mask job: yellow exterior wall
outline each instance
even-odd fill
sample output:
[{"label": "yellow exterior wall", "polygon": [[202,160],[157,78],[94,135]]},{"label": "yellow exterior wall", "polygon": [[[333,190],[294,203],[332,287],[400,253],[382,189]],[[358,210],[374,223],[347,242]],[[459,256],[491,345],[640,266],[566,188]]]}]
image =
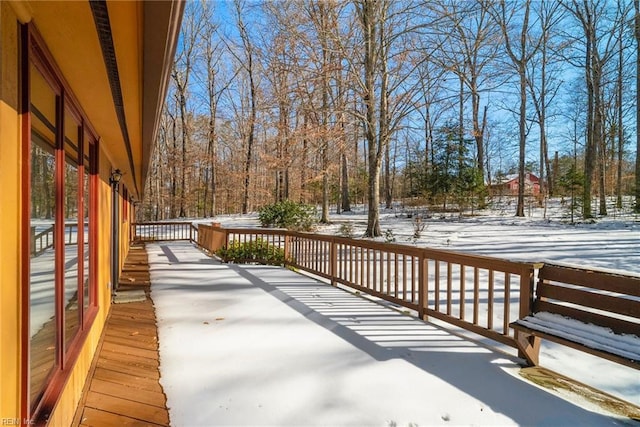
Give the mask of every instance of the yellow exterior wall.
[{"label": "yellow exterior wall", "polygon": [[20,361],[21,357],[20,338],[21,308],[20,279],[20,267],[21,241],[19,231],[21,204],[21,152],[20,135],[18,58],[18,25],[17,18],[11,7],[5,2],[0,1],[0,181],[4,184],[0,196],[0,260],[0,336],[0,374],[3,378],[0,382],[0,419],[13,419],[20,418]]},{"label": "yellow exterior wall", "polygon": [[[66,379],[49,419],[49,425],[68,426],[74,417],[110,308],[111,300],[111,226],[112,192],[109,182],[110,171],[117,167],[124,171],[126,185],[135,192],[134,177],[129,168],[129,159],[114,107],[110,86],[102,64],[103,56],[92,18],[90,2],[81,2],[0,0],[0,180],[3,186],[0,194],[0,338],[0,425],[14,425],[20,423],[23,402],[22,377],[30,368],[22,364],[22,348],[24,307],[29,307],[22,300],[22,290],[30,284],[22,282],[22,267],[30,261],[21,257],[30,237],[21,235],[22,207],[29,201],[22,199],[23,165],[27,165],[29,154],[23,159],[22,122],[20,101],[21,73],[20,24],[32,23],[55,61],[58,69],[74,96],[70,98],[83,110],[99,140],[98,182],[95,207],[96,235],[91,237],[96,244],[96,294],[98,309]],[[165,72],[154,67],[144,68],[143,47],[146,55],[160,60],[164,68],[169,66],[173,50],[166,51],[166,42],[175,44],[183,6],[168,9],[162,4],[153,9],[153,16],[163,18],[156,22],[142,22],[147,8],[141,1],[109,2],[109,13],[117,47],[119,71],[123,94],[138,184],[143,182],[142,114],[145,94],[149,96],[150,105],[155,106],[154,96],[163,97],[166,87],[161,78],[157,88],[152,85],[143,92],[142,76],[149,75],[154,83],[154,72],[166,76]],[[129,204],[126,222],[122,216],[123,203],[130,202],[121,200],[119,204],[120,269],[130,248],[130,224],[134,219],[134,209]],[[158,28],[159,32],[150,31],[149,43],[143,43],[146,37],[143,24]],[[146,122],[154,123],[152,114]]]},{"label": "yellow exterior wall", "polygon": [[[21,366],[21,264],[21,238],[20,234],[21,212],[22,166],[21,117],[19,113],[19,20],[8,2],[0,2],[0,179],[4,187],[0,194],[0,270],[0,370],[2,378],[0,382],[0,419],[10,423],[20,419],[21,373],[26,367]],[[110,276],[111,190],[108,182],[111,169],[104,147],[100,147],[99,160],[99,181],[97,197],[97,295],[99,310],[49,421],[51,426],[69,426],[74,416],[111,304]],[[121,266],[129,247],[128,239],[121,243]],[[121,239],[127,239],[129,222],[121,222]],[[105,108],[112,108],[111,99],[105,99]]]}]

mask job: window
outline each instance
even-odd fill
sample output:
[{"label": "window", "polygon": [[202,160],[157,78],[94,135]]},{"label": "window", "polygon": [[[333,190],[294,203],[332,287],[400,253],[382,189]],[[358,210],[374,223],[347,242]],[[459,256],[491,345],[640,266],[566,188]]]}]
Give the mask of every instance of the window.
[{"label": "window", "polygon": [[37,401],[57,361],[56,348],[56,311],[55,302],[56,244],[59,234],[55,232],[56,209],[56,173],[57,107],[58,97],[35,66],[30,65],[31,121],[31,210],[30,227],[31,231],[30,282],[29,286],[30,296],[29,312],[30,330],[30,378],[31,402]]},{"label": "window", "polygon": [[29,52],[23,89],[28,96],[28,114],[24,116],[28,131],[25,136],[25,150],[29,159],[28,176],[23,187],[28,194],[26,198],[30,202],[28,210],[28,245],[29,265],[26,283],[28,326],[25,330],[29,367],[25,381],[29,391],[27,407],[31,417],[38,412],[45,399],[47,389],[64,381],[64,369],[73,363],[96,311],[95,268],[95,186],[97,163],[96,139],[89,130],[79,108],[71,100],[70,92],[58,74],[56,68],[32,27],[28,27],[24,34],[25,51]]}]

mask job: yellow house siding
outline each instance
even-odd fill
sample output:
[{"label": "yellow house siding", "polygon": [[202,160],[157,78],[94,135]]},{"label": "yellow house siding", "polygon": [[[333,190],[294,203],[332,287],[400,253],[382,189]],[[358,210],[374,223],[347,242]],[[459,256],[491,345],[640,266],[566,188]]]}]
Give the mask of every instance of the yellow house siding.
[{"label": "yellow house siding", "polygon": [[0,258],[0,336],[0,372],[2,376],[0,383],[0,419],[15,419],[20,417],[20,360],[21,356],[20,339],[21,322],[20,265],[21,242],[20,238],[21,188],[21,152],[20,133],[18,59],[18,27],[17,18],[11,7],[5,2],[0,2],[0,182],[4,183],[0,196]]},{"label": "yellow house siding", "polygon": [[[29,411],[29,393],[22,385],[29,372],[28,354],[22,353],[29,345],[28,335],[29,301],[23,301],[23,292],[30,287],[30,278],[22,277],[31,264],[28,252],[30,233],[21,231],[28,228],[29,214],[22,211],[29,203],[29,195],[23,200],[23,186],[28,184],[27,169],[32,154],[24,151],[22,130],[24,125],[21,114],[22,59],[28,52],[21,48],[21,23],[31,25],[30,32],[46,51],[42,60],[52,66],[51,73],[62,80],[66,105],[87,120],[85,134],[98,139],[98,178],[93,187],[94,223],[91,239],[95,246],[95,298],[97,309],[90,310],[92,322],[85,322],[81,337],[68,353],[70,365],[59,364],[65,370],[54,373],[42,402],[47,403],[39,415],[48,413],[50,405],[54,406],[49,418],[49,425],[67,426],[73,418],[79,400],[110,309],[112,285],[111,281],[112,191],[109,181],[110,172],[117,167],[125,173],[124,181],[135,198],[139,199],[134,181],[142,185],[142,163],[149,153],[142,148],[143,124],[149,123],[146,135],[153,135],[157,111],[147,111],[144,123],[142,114],[146,99],[162,99],[166,88],[161,77],[167,77],[173,50],[166,51],[167,43],[175,45],[183,4],[159,3],[152,5],[132,1],[108,3],[118,55],[120,82],[124,93],[126,120],[133,151],[131,160],[124,148],[123,137],[115,112],[111,89],[106,76],[103,55],[88,2],[0,0],[0,179],[3,185],[0,195],[0,388],[0,424],[16,424],[22,422],[23,411]],[[129,249],[130,226],[135,211],[129,205],[126,219],[122,217],[124,200],[120,200],[118,228],[120,254],[118,265],[122,266]],[[162,67],[143,67],[144,59],[150,57],[158,62]],[[148,14],[157,18],[145,23],[143,18]],[[135,178],[130,166],[132,161],[135,166]]]}]

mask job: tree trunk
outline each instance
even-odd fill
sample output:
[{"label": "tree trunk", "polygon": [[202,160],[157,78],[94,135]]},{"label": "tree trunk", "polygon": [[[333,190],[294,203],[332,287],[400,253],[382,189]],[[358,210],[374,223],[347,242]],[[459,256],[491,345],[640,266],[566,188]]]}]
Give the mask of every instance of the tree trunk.
[{"label": "tree trunk", "polygon": [[589,219],[593,217],[591,206],[592,183],[594,174],[594,169],[596,158],[596,150],[594,134],[595,127],[594,118],[594,99],[595,95],[594,84],[594,77],[592,67],[592,60],[591,58],[594,39],[591,22],[592,16],[587,13],[587,21],[585,24],[586,36],[585,76],[587,84],[587,130],[584,165],[584,178],[582,200],[582,213],[584,219]]},{"label": "tree trunk", "polygon": [[616,104],[617,110],[616,114],[617,122],[617,159],[616,182],[616,208],[621,209],[623,204],[622,201],[622,168],[624,148],[624,135],[623,118],[622,93],[623,76],[624,60],[622,43],[623,37],[624,26],[620,26],[619,41],[618,64],[616,87]]},{"label": "tree trunk", "polygon": [[186,185],[186,166],[187,164],[186,157],[188,142],[188,134],[186,114],[186,100],[184,93],[180,92],[180,113],[182,132],[181,161],[181,180],[180,185],[179,208],[179,212],[178,217],[182,218],[186,216],[185,209]]},{"label": "tree trunk", "polygon": [[365,105],[365,137],[367,142],[368,178],[368,216],[367,227],[365,237],[376,237],[381,235],[379,219],[379,179],[383,150],[381,145],[383,141],[379,139],[380,135],[376,130],[376,107],[375,72],[378,65],[378,54],[379,50],[377,33],[379,20],[377,10],[377,2],[370,0],[364,0],[359,4],[360,19],[363,31],[364,53],[364,88],[363,101]]},{"label": "tree trunk", "polygon": [[380,186],[379,181],[381,165],[374,154],[372,157],[370,149],[368,172],[369,170],[368,201],[368,214],[367,229],[364,236],[371,237],[376,237],[382,235],[379,219],[379,207],[380,203],[379,190]]},{"label": "tree trunk", "polygon": [[345,152],[341,153],[341,172],[342,176],[341,183],[341,207],[343,212],[349,212],[351,211],[349,191],[349,187],[348,164],[348,160]]},{"label": "tree trunk", "polygon": [[385,206],[386,209],[391,209],[392,205],[392,200],[391,177],[391,169],[390,148],[390,144],[387,144],[385,149],[384,164],[384,184]]},{"label": "tree trunk", "polygon": [[[636,130],[636,151],[635,174],[635,212],[640,214],[640,131]],[[636,55],[636,123],[640,123],[640,55]],[[640,50],[640,4],[639,0],[634,0],[635,16],[635,31],[636,47],[639,52]]]},{"label": "tree trunk", "polygon": [[176,157],[177,151],[177,126],[175,118],[172,117],[172,149],[173,147],[171,158],[172,162],[171,171],[171,182],[170,205],[170,218],[176,218],[176,207],[177,185],[177,161]]},{"label": "tree trunk", "polygon": [[247,135],[246,149],[244,163],[244,178],[241,211],[243,215],[248,213],[250,183],[251,166],[253,155],[253,151],[255,136],[255,129],[257,109],[257,90],[255,80],[253,62],[254,58],[253,47],[245,25],[241,18],[242,17],[240,2],[236,2],[237,23],[244,49],[246,62],[244,66],[248,76],[250,93],[250,112]]},{"label": "tree trunk", "polygon": [[300,200],[301,204],[307,202],[306,185],[307,176],[306,173],[307,169],[308,149],[307,130],[308,132],[308,113],[304,112],[303,115],[303,123],[304,135],[302,143],[302,157],[301,161],[302,167],[301,167]]},{"label": "tree trunk", "polygon": [[518,173],[519,177],[517,203],[516,212],[516,216],[521,217],[525,217],[524,210],[525,175],[525,162],[526,140],[526,79],[524,63],[521,63],[519,67],[520,91],[519,144],[519,162]]}]

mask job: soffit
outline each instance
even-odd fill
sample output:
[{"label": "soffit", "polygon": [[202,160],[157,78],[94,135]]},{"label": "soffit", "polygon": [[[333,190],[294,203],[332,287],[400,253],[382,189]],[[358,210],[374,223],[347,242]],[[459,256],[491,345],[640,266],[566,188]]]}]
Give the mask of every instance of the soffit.
[{"label": "soffit", "polygon": [[[163,99],[184,5],[180,2],[152,2],[118,1],[108,2],[107,7],[123,105],[127,137],[123,133],[117,114],[107,69],[89,1],[31,1],[28,6],[32,21],[44,39],[63,76],[89,120],[112,164],[124,172],[123,181],[136,198],[140,198],[144,180],[152,148]],[[154,18],[145,20],[145,15]]]}]

